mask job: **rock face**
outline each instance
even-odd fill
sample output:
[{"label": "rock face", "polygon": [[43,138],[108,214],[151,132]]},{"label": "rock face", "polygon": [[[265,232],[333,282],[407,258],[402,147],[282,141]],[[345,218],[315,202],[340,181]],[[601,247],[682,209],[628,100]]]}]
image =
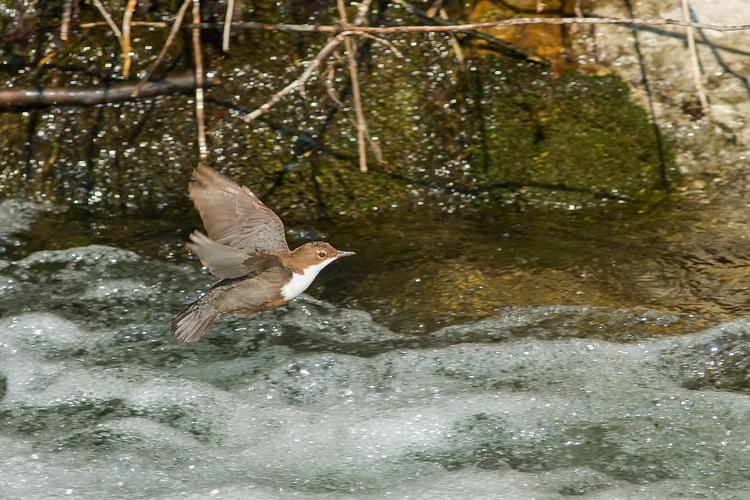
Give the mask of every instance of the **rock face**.
[{"label": "rock face", "polygon": [[[205,31],[204,67],[220,74],[220,83],[206,91],[205,116],[211,164],[259,192],[272,207],[286,217],[344,216],[421,206],[444,211],[458,211],[486,201],[509,203],[522,210],[526,205],[572,208],[648,197],[675,176],[668,146],[659,148],[646,113],[628,100],[627,86],[612,75],[600,78],[562,71],[576,65],[563,28],[557,26],[550,38],[544,30],[521,31],[511,42],[529,41],[531,32],[541,33],[535,52],[543,58],[561,60],[552,68],[492,52],[472,37],[414,33],[388,36],[388,45],[367,39],[360,42],[360,86],[371,137],[382,148],[384,163],[370,156],[370,171],[362,175],[357,167],[357,132],[347,70],[337,62],[307,82],[307,92],[288,95],[259,120],[248,124],[242,118],[299,75],[302,62],[314,58],[328,35],[257,31],[247,31],[232,41],[232,51],[222,54]],[[197,160],[195,106],[190,96],[174,95],[88,107],[59,106],[0,114],[0,192],[7,196],[19,196],[128,213],[139,211],[159,215],[186,202],[185,187]],[[98,47],[95,57],[87,51],[61,51],[52,64],[34,72],[24,70],[39,63],[22,33],[13,38],[21,70],[7,79],[9,89],[61,88],[71,92],[136,83],[136,77],[123,78],[117,40],[102,29],[70,31],[73,47]],[[338,19],[336,7],[308,4],[310,13],[257,3],[242,14],[246,22],[334,24]],[[137,31],[131,75],[142,75],[151,68],[168,31],[133,26]],[[397,4],[382,3],[371,12],[371,26],[424,25],[426,20]],[[486,9],[486,2],[469,14],[451,3],[451,22],[466,22],[483,15],[499,20],[511,14]],[[29,26],[61,24],[57,10],[19,14]],[[178,55],[185,40],[178,40],[162,66],[178,71],[191,69]],[[86,5],[79,14],[80,22],[100,22],[101,13]],[[165,3],[148,14],[155,19],[171,19],[175,13]],[[522,15],[534,15],[535,2],[525,2]],[[59,47],[52,40],[42,53],[54,53]],[[123,6],[113,1],[106,6],[116,14]],[[597,49],[583,40],[581,53]],[[557,11],[569,15],[573,10],[557,4]]]},{"label": "rock face", "polygon": [[[241,119],[299,74],[300,62],[315,57],[325,36],[249,31],[233,41],[233,50],[225,55],[205,39],[205,67],[221,74],[221,83],[207,91],[206,118],[211,163],[263,193],[274,208],[288,216],[344,215],[428,205],[443,211],[455,211],[485,200],[518,205],[577,207],[613,200],[647,199],[667,183],[700,197],[729,192],[741,198],[750,148],[750,132],[744,126],[750,105],[744,32],[697,31],[698,53],[711,110],[703,112],[695,92],[684,28],[676,26],[625,26],[598,24],[573,27],[530,25],[487,31],[552,62],[551,68],[497,55],[490,45],[467,36],[408,34],[388,38],[401,57],[388,47],[369,40],[361,42],[360,76],[364,106],[371,133],[383,150],[383,164],[370,157],[370,172],[362,176],[357,169],[356,132],[346,70],[335,65],[308,81],[306,95],[290,94],[259,120],[249,125]],[[70,204],[113,207],[126,212],[144,208],[158,212],[185,202],[184,187],[196,162],[194,104],[183,95],[81,108],[55,107],[0,114],[0,193]],[[39,72],[19,71],[7,79],[8,88],[62,87],[76,91],[77,85],[95,88],[120,80],[120,59],[111,55],[117,43],[103,31],[77,30],[75,46],[101,48],[96,58],[87,52],[65,51],[55,57],[54,67],[41,66]],[[464,10],[454,3],[445,14],[455,23],[515,17],[576,15],[578,1],[544,1],[479,2]],[[591,0],[579,3],[584,16],[681,20],[680,2]],[[750,3],[739,0],[725,2],[719,10],[708,0],[690,1],[696,22],[726,25],[750,23]],[[336,9],[317,8],[301,17],[270,5],[261,12],[247,8],[242,19],[271,22],[332,24],[339,18]],[[143,74],[153,63],[166,31],[140,32],[133,72]],[[382,5],[369,23],[388,26],[424,24],[426,20],[395,4]],[[16,45],[20,69],[38,64],[34,51],[23,48],[19,34]],[[23,17],[29,23],[59,24],[56,10]],[[80,11],[80,21],[98,21],[100,14],[94,8]],[[678,179],[671,144],[675,146],[679,171],[689,176],[687,184]],[[149,14],[167,19],[175,13],[164,7]],[[58,46],[51,42],[44,53],[53,53]],[[174,53],[168,63],[181,67]],[[343,98],[343,108],[331,96]]]},{"label": "rock face", "polygon": [[[677,162],[682,172],[700,177],[706,175],[713,179],[727,179],[748,170],[750,154],[750,130],[746,125],[750,109],[750,83],[747,77],[750,66],[750,53],[747,49],[747,31],[727,31],[695,30],[698,57],[702,71],[701,80],[710,104],[709,113],[702,113],[696,92],[684,28],[665,26],[624,26],[598,25],[590,30],[585,42],[591,62],[608,66],[631,85],[634,99],[647,110],[652,110],[656,122],[667,138],[674,140]],[[629,1],[600,0],[589,3],[587,15],[606,17],[627,17],[653,19],[684,19],[678,2],[665,2],[658,0]],[[693,22],[716,25],[731,25],[750,24],[750,3],[742,0],[729,0],[718,5],[710,0],[689,0]]]}]

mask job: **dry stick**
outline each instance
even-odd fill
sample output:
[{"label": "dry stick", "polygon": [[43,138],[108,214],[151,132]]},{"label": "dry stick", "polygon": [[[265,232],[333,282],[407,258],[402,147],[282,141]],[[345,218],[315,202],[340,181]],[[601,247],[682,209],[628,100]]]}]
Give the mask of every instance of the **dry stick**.
[{"label": "dry stick", "polygon": [[[686,31],[687,39],[690,56],[695,88],[698,95],[703,113],[707,113],[709,109],[707,98],[702,85],[697,50],[695,42],[693,28],[687,26]],[[690,21],[690,12],[687,0],[682,0],[682,10],[685,21]]]},{"label": "dry stick", "polygon": [[104,18],[107,24],[112,30],[121,46],[123,45],[122,34],[118,26],[114,22],[114,21],[102,4],[100,0],[93,0],[94,4]]},{"label": "dry stick", "polygon": [[63,11],[63,15],[62,20],[60,34],[60,39],[64,41],[68,40],[69,25],[72,11],[73,0],[65,0]]},{"label": "dry stick", "polygon": [[[346,107],[344,105],[335,93],[332,83],[335,72],[333,65],[329,60],[328,65],[328,74],[325,82],[329,95],[336,104],[338,104],[342,110]],[[384,162],[381,149],[378,143],[373,140],[369,132],[369,129],[366,125],[365,130],[365,136],[378,162],[382,163]],[[337,51],[333,51],[333,55],[340,63],[344,64]],[[370,35],[367,35],[367,37],[382,42],[386,41],[381,38]],[[402,58],[404,56],[393,46],[394,52],[398,57]]]},{"label": "dry stick", "polygon": [[131,24],[133,12],[137,4],[137,0],[128,0],[123,16],[122,33],[122,47],[124,59],[123,60],[123,66],[122,71],[123,77],[128,77],[130,69],[132,57],[131,50]]},{"label": "dry stick", "polygon": [[342,109],[345,107],[342,101],[338,97],[335,92],[333,85],[333,81],[335,76],[335,69],[332,61],[328,61],[327,66],[327,72],[325,80],[325,83],[327,91],[332,100]]},{"label": "dry stick", "polygon": [[[192,30],[192,35],[194,47],[196,87],[195,97],[196,99],[196,118],[198,133],[198,140],[199,160],[203,161],[207,158],[208,154],[205,129],[204,108],[203,81],[204,77],[200,35],[200,29],[196,28]],[[196,23],[200,22],[200,0],[193,0],[193,22]]]},{"label": "dry stick", "polygon": [[[91,106],[132,100],[134,85],[132,81],[109,86],[81,87],[57,87],[29,88],[17,87],[6,89],[0,89],[0,112],[7,110],[17,110],[27,108],[38,108],[54,106]],[[195,86],[195,74],[193,72],[183,75],[166,77],[159,80],[152,80],[146,83],[141,90],[139,97],[145,98],[178,93],[194,92]],[[219,82],[210,80],[205,83],[211,86]]]},{"label": "dry stick", "polygon": [[[375,156],[378,162],[383,163],[384,161],[382,154],[382,151],[378,143],[373,140],[369,132],[366,122],[363,116],[363,122],[365,125],[365,136],[371,149]],[[364,0],[359,3],[357,14],[354,20],[353,24],[357,26],[361,25],[364,21],[366,16],[369,11],[372,0]],[[371,38],[384,44],[389,47],[397,57],[402,58],[404,57],[397,48],[392,43],[385,39],[368,34],[361,34],[368,38]]]},{"label": "dry stick", "polygon": [[314,59],[309,62],[304,72],[298,78],[276,93],[264,104],[252,112],[244,116],[243,120],[248,123],[265,113],[285,96],[298,88],[302,87],[312,74],[320,65],[343,40],[343,36],[340,34],[329,40],[327,44],[321,49]]},{"label": "dry stick", "polygon": [[[689,23],[676,19],[635,19],[623,17],[517,17],[512,19],[482,23],[433,26],[399,26],[377,27],[364,26],[351,28],[355,31],[373,33],[435,33],[451,31],[467,31],[504,26],[515,26],[523,24],[604,24],[656,26],[692,26],[693,28],[711,31],[743,31],[750,30],[750,24],[725,25],[717,24]],[[231,25],[236,29],[250,29],[254,30],[334,33],[341,30],[341,26],[334,26],[307,24],[267,24],[255,22],[237,22]],[[224,23],[199,23],[186,25],[190,28],[211,29],[221,28]],[[394,0],[394,2],[407,6],[402,1]]]},{"label": "dry stick", "polygon": [[[462,71],[465,71],[465,59],[462,50],[455,33],[451,33],[449,34],[452,47],[456,56],[456,58]],[[445,20],[449,19],[447,13],[445,9],[440,9],[440,17]]]},{"label": "dry stick", "polygon": [[[346,36],[344,42],[348,59],[348,65],[357,121],[356,125],[358,136],[359,164],[361,173],[367,172],[366,146],[365,141],[366,131],[367,127],[362,106],[358,76],[357,63],[354,50],[354,45],[350,37]],[[341,20],[341,25],[345,28],[348,24],[345,7],[343,0],[337,0],[338,8]]]},{"label": "dry stick", "polygon": [[[575,17],[571,18],[515,18],[496,21],[460,25],[375,27],[349,26],[349,31],[360,33],[363,32],[385,34],[392,33],[467,31],[503,26],[511,26],[527,24],[603,24],[626,25],[644,25],[655,26],[668,25],[685,27],[690,26],[697,29],[722,32],[750,30],[750,25],[718,25],[689,22],[672,19],[622,18],[594,18]],[[324,32],[331,33],[341,31],[340,26],[324,25],[270,24],[255,22],[237,22],[232,25],[234,29],[256,29],[287,32]],[[224,23],[195,23],[186,26],[190,28],[211,29],[221,28]],[[400,1],[393,1],[402,5],[407,5]]]},{"label": "dry stick", "polygon": [[[158,28],[165,28],[169,26],[169,24],[165,22],[157,22],[135,21],[130,22],[131,27],[140,26],[144,26]],[[102,22],[91,22],[87,23],[82,23],[77,26],[82,29],[87,29],[104,26],[108,26],[110,23]]]},{"label": "dry stick", "polygon": [[348,64],[355,107],[355,111],[357,120],[358,144],[360,163],[360,172],[367,172],[367,167],[365,137],[367,134],[367,127],[362,106],[360,90],[357,72],[358,68],[354,50],[354,45],[350,37],[346,37],[344,41],[348,57]]},{"label": "dry stick", "polygon": [[[424,26],[360,27],[348,27],[348,30],[355,32],[364,32],[384,34],[393,33],[438,32],[445,32],[464,31],[491,28],[501,26],[511,26],[529,24],[551,24],[555,25],[566,24],[606,24],[629,25],[647,25],[656,26],[660,25],[689,26],[700,29],[724,32],[733,31],[750,30],[750,25],[716,25],[688,22],[672,19],[643,19],[621,18],[576,18],[515,18],[496,21],[458,25]],[[336,26],[315,26],[314,30],[309,26],[303,25],[300,31],[336,31]],[[286,29],[291,31],[290,25],[286,25]],[[395,3],[403,4],[400,0]],[[264,24],[262,29],[267,29]]]},{"label": "dry stick", "polygon": [[225,21],[224,26],[223,37],[222,50],[227,53],[229,49],[230,35],[231,31],[232,19],[234,8],[234,0],[228,0],[226,7]]},{"label": "dry stick", "polygon": [[[583,17],[583,14],[580,5],[580,1],[582,0],[576,0],[574,6],[573,10],[577,18],[578,17]],[[573,34],[577,33],[580,28],[579,25],[575,24],[573,25],[572,25],[570,29],[570,33]]]},{"label": "dry stick", "polygon": [[386,46],[399,58],[403,58],[403,55],[391,42],[384,38],[375,36],[369,33],[354,33],[357,35],[365,37],[381,43]]},{"label": "dry stick", "polygon": [[141,88],[149,79],[164,57],[168,49],[171,45],[182,23],[186,11],[192,0],[185,0],[180,8],[176,17],[169,35],[160,53],[146,75],[136,87],[133,92],[132,97],[137,97]]},{"label": "dry stick", "polygon": [[359,3],[357,13],[353,22],[353,24],[357,26],[361,25],[364,20],[366,15],[369,10],[372,0],[364,0]]},{"label": "dry stick", "polygon": [[582,18],[583,16],[580,4],[581,0],[576,0],[575,3],[574,8],[574,12],[577,17]]},{"label": "dry stick", "polygon": [[430,18],[433,18],[439,11],[443,9],[443,0],[435,0],[431,6],[430,6],[426,12],[426,16]]}]

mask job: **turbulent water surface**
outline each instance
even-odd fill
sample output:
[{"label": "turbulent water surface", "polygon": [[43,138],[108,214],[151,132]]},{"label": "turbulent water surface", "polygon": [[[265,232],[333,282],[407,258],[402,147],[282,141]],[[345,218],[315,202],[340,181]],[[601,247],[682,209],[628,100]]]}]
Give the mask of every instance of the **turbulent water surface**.
[{"label": "turbulent water surface", "polygon": [[[0,498],[340,498],[558,498],[575,495],[593,499],[746,498],[750,495],[750,399],[747,394],[750,321],[735,302],[699,301],[689,280],[663,277],[708,275],[697,256],[672,248],[678,266],[655,273],[669,243],[654,233],[642,248],[636,241],[619,253],[602,245],[603,235],[580,244],[594,252],[577,257],[582,233],[555,223],[546,228],[550,240],[511,221],[481,232],[473,221],[436,236],[439,220],[428,239],[414,226],[399,226],[407,234],[384,237],[380,246],[350,228],[348,235],[326,234],[335,245],[361,254],[331,267],[308,295],[253,319],[223,318],[196,344],[180,344],[168,332],[170,318],[209,285],[212,279],[189,260],[164,258],[172,249],[146,256],[118,246],[94,244],[51,250],[23,231],[34,217],[35,207],[7,201],[0,206],[0,238],[7,253],[0,263]],[[436,255],[408,246],[442,239],[444,248]],[[606,255],[633,272],[613,268]],[[703,285],[722,281],[722,269]],[[625,236],[609,232],[618,247]],[[178,248],[177,237],[161,238]],[[469,231],[477,237],[465,245]]]}]

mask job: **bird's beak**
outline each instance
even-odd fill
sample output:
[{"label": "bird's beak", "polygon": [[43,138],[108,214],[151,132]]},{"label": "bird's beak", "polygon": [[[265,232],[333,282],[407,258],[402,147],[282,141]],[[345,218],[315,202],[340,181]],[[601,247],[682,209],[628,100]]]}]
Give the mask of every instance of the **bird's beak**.
[{"label": "bird's beak", "polygon": [[355,252],[343,251],[338,251],[337,258],[338,258],[355,255]]}]

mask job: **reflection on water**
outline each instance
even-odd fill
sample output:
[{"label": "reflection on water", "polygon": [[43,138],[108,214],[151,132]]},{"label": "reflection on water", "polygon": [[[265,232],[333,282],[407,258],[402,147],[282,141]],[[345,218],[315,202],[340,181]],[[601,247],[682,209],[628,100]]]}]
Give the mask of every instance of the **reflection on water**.
[{"label": "reflection on water", "polygon": [[[574,494],[594,498],[744,498],[748,483],[748,348],[745,218],[743,209],[693,212],[665,207],[648,210],[625,206],[593,212],[529,213],[434,217],[410,216],[289,228],[292,237],[321,236],[358,257],[330,266],[305,297],[255,318],[222,318],[202,341],[189,345],[176,342],[167,330],[170,318],[212,282],[180,247],[193,222],[175,219],[137,220],[44,213],[27,233],[0,234],[6,250],[0,263],[0,497],[9,498],[223,497],[228,498],[341,497],[359,493],[398,498],[553,498]],[[5,202],[0,213],[20,220]]]},{"label": "reflection on water", "polygon": [[[743,204],[733,213],[722,207],[719,221],[692,220],[687,207],[663,207],[645,212],[637,207],[614,207],[597,211],[475,215],[467,219],[448,216],[429,220],[383,221],[343,228],[344,240],[357,248],[361,268],[350,265],[329,275],[332,284],[325,288],[324,298],[368,310],[379,320],[400,330],[425,331],[479,317],[492,316],[506,305],[583,305],[610,308],[645,307],[689,314],[692,328],[750,312],[750,271],[748,255],[746,210]],[[659,333],[680,333],[687,325],[679,324]],[[347,232],[353,229],[355,234],[347,240]]]}]

